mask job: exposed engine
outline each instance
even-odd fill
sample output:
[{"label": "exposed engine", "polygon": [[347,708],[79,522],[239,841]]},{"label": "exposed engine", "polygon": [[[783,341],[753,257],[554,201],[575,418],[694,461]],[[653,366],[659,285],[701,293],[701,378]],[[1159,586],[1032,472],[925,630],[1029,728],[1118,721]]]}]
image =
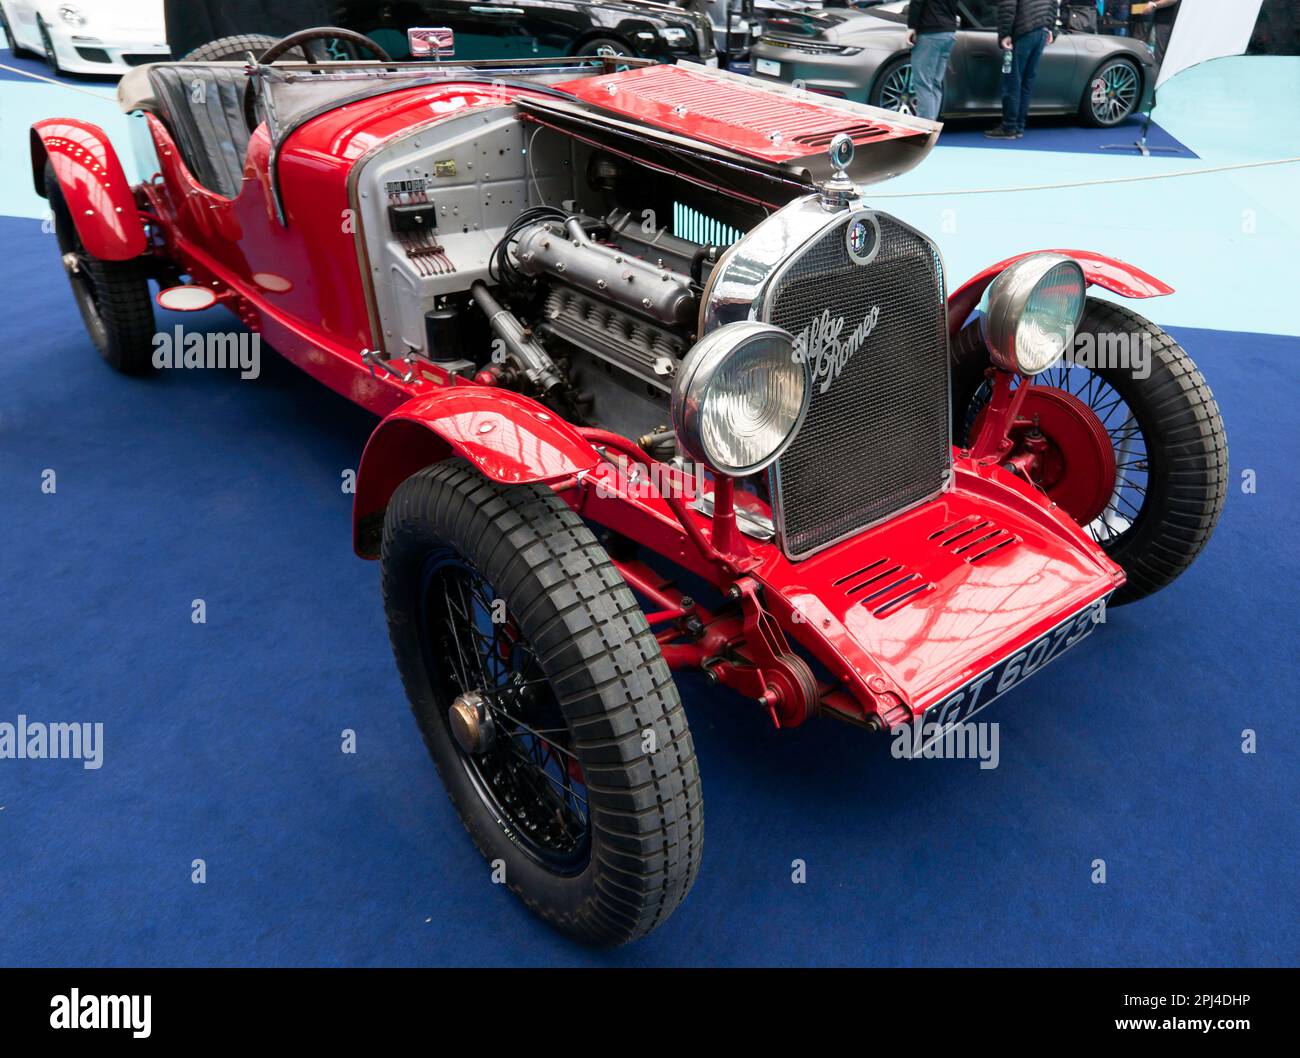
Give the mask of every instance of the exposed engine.
[{"label": "exposed engine", "polygon": [[503,383],[528,390],[579,422],[611,428],[626,436],[637,437],[660,458],[672,455],[672,433],[667,428],[668,403],[678,365],[695,340],[702,285],[721,248],[699,245],[655,228],[647,232],[629,212],[616,211],[601,219],[542,206],[523,212],[509,227],[493,255],[490,277],[498,287],[495,295],[484,282],[474,283],[470,294],[504,349],[506,363],[496,355],[491,369]]}]

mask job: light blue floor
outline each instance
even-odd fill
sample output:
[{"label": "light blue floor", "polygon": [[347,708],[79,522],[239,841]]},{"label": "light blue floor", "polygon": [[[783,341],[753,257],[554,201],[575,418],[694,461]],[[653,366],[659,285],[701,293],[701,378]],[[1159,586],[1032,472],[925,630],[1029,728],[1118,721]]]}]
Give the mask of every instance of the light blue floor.
[{"label": "light blue floor", "polygon": [[[1166,325],[1293,335],[1300,334],[1294,293],[1300,240],[1300,165],[1110,186],[1003,194],[894,197],[914,193],[1090,181],[1177,172],[1266,159],[1300,156],[1300,58],[1225,58],[1185,71],[1162,89],[1155,117],[1166,130],[1197,152],[1201,158],[1024,151],[938,147],[919,169],[873,191],[869,200],[938,238],[954,286],[988,264],[1029,248],[1085,248],[1114,255],[1147,269],[1178,289],[1176,294],[1148,307],[1150,316]],[[26,131],[32,121],[45,116],[77,116],[101,124],[118,145],[129,174],[132,170],[126,119],[114,106],[111,86],[80,82],[74,87],[0,80],[0,215],[43,217],[45,204],[31,190]]]},{"label": "light blue floor", "polygon": [[[30,165],[29,130],[35,121],[51,117],[74,117],[97,124],[110,135],[129,177],[139,179],[134,169],[126,116],[116,105],[115,86],[91,82],[68,85],[57,85],[33,81],[0,80],[0,214],[19,217],[44,218],[47,204],[34,192]],[[0,63],[8,60],[9,52],[0,50]]]},{"label": "light blue floor", "polygon": [[1082,248],[1110,254],[1139,265],[1177,288],[1177,293],[1142,310],[1163,324],[1292,335],[1300,334],[1295,292],[1300,236],[1300,164],[1239,172],[1119,185],[1010,194],[893,198],[897,194],[1089,181],[1185,171],[1266,159],[1300,156],[1300,59],[1251,57],[1218,60],[1183,72],[1162,89],[1155,115],[1163,128],[1201,155],[1199,159],[1119,153],[1100,155],[946,148],[941,144],[920,168],[880,188],[868,198],[937,238],[944,252],[951,284],[959,283],[983,266],[1029,248]]}]

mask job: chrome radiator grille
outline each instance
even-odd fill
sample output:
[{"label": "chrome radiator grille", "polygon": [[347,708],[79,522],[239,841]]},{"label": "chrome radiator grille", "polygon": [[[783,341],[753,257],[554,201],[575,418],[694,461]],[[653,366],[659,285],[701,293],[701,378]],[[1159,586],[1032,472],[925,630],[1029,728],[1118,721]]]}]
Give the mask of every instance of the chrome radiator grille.
[{"label": "chrome radiator grille", "polygon": [[764,318],[806,340],[814,368],[813,392],[807,417],[796,439],[771,472],[783,548],[792,559],[808,555],[940,492],[951,469],[948,348],[944,275],[938,253],[926,238],[895,219],[878,213],[879,248],[874,259],[861,266],[851,258],[845,241],[850,218],[831,226],[775,280],[765,304]]}]

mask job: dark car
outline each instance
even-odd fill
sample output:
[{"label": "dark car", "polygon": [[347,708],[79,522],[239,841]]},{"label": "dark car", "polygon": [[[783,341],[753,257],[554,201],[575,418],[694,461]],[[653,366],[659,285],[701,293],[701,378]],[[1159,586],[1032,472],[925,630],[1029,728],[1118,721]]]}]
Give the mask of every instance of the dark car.
[{"label": "dark car", "polygon": [[[165,0],[167,27],[173,55],[209,60],[228,56],[211,51],[212,42],[243,43],[238,55],[310,26],[331,25],[364,33],[395,59],[409,59],[408,28],[449,28],[454,32],[452,58],[468,60],[538,58],[579,55],[631,55],[672,63],[680,59],[714,65],[719,61],[708,16],[688,7],[646,2],[582,2],[571,0],[308,0]],[[335,58],[354,57],[348,50],[316,47],[317,52]]]},{"label": "dark car", "polygon": [[[907,3],[899,0],[863,10],[825,10],[796,12],[767,19],[761,40],[752,48],[753,72],[757,77],[797,84],[810,90],[907,113],[916,112],[906,20]],[[1149,49],[1140,40],[1062,30],[1044,52],[1031,106],[1031,114],[1079,114],[1092,125],[1114,126],[1146,106],[1153,91],[1157,66]],[[961,22],[946,81],[941,117],[990,116],[1001,112],[1002,52],[996,29],[997,0],[967,0],[959,5]]]},{"label": "dark car", "polygon": [[469,60],[535,58],[591,54],[636,56],[670,62],[680,59],[717,64],[717,55],[712,28],[707,17],[697,11],[665,4],[618,2],[587,3],[576,0],[398,0],[377,3],[372,0],[348,0],[333,7],[332,24],[366,34],[396,59],[409,58],[406,31],[413,27],[447,27],[454,31],[454,58]]}]

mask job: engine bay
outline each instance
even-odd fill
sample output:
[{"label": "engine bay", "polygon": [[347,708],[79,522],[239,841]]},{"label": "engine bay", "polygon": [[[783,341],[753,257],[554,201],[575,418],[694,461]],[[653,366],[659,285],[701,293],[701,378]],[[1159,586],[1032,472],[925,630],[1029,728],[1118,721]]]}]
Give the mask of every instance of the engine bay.
[{"label": "engine bay", "polygon": [[362,167],[356,185],[362,264],[372,279],[373,311],[384,357],[420,372],[422,365],[529,394],[578,424],[608,429],[641,442],[658,459],[673,455],[667,407],[678,365],[697,338],[700,298],[710,275],[725,250],[771,211],[741,199],[720,200],[697,185],[526,119],[512,105],[460,115],[439,124],[436,136],[418,131],[386,146]]}]

